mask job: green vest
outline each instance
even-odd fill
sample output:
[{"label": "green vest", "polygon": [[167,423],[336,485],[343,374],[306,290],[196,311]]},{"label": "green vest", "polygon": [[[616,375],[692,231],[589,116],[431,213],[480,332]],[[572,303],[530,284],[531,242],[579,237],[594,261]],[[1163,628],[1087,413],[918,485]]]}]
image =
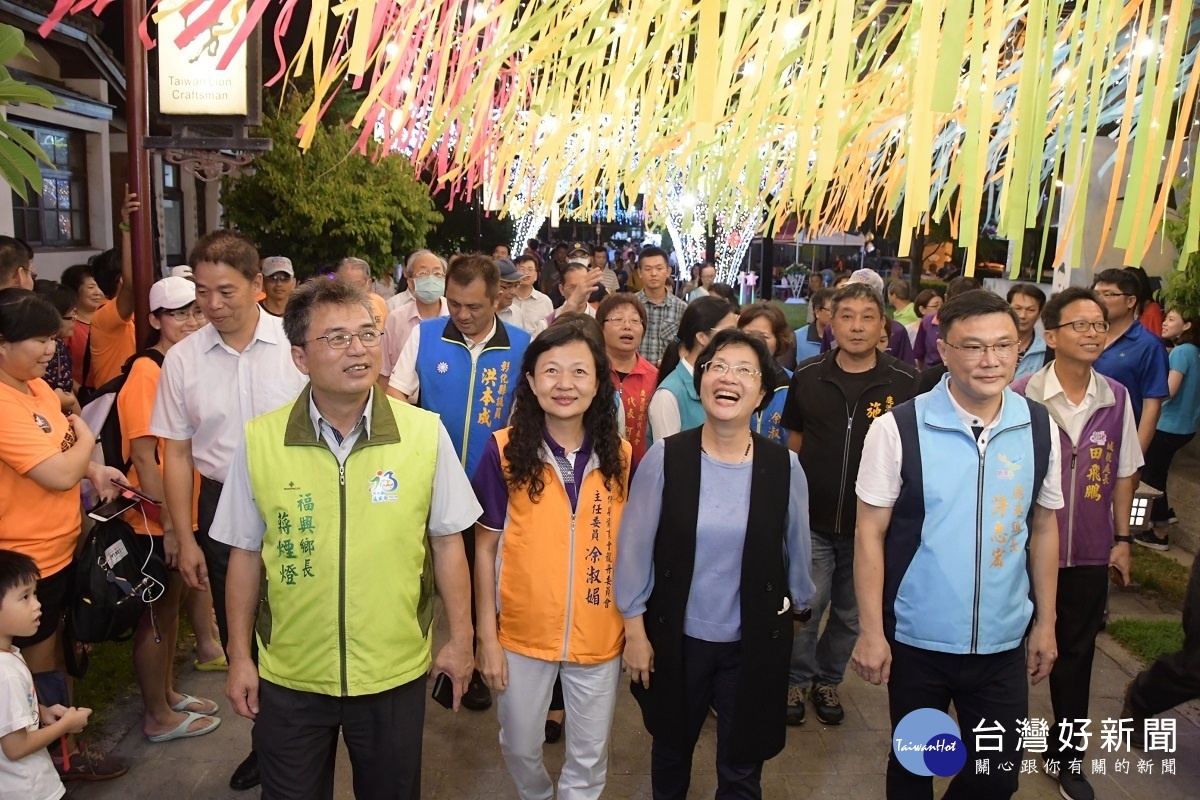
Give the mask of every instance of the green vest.
[{"label": "green vest", "polygon": [[258,622],[259,672],[264,679],[296,690],[335,696],[354,696],[378,693],[412,681],[427,671],[430,661],[433,584],[432,562],[426,543],[426,526],[430,508],[439,437],[438,416],[374,391],[369,438],[363,431],[343,466],[315,431],[309,413],[310,388],[306,388],[295,403],[254,419],[245,428],[250,483],[266,528],[262,551],[266,588]]}]

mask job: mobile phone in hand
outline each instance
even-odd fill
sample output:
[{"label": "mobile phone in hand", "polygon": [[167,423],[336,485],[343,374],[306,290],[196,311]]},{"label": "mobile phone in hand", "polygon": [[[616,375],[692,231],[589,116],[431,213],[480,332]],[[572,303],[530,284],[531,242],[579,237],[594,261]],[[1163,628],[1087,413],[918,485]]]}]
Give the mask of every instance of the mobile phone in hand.
[{"label": "mobile phone in hand", "polygon": [[123,492],[131,494],[137,498],[148,503],[156,505],[162,505],[160,501],[146,494],[141,490],[120,479],[112,478],[111,483],[123,490]]},{"label": "mobile phone in hand", "polygon": [[440,673],[435,677],[431,698],[440,705],[448,709],[453,709],[454,692],[452,680],[446,673]]},{"label": "mobile phone in hand", "polygon": [[106,522],[116,517],[118,517],[126,511],[138,505],[139,501],[135,498],[131,498],[121,495],[87,513],[89,517],[99,522]]}]

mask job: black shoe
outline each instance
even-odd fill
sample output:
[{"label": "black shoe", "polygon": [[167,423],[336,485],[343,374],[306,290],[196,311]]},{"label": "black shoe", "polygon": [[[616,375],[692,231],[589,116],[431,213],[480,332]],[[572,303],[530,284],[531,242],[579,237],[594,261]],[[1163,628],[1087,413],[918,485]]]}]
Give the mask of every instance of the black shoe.
[{"label": "black shoe", "polygon": [[259,770],[256,751],[251,751],[247,757],[238,765],[229,781],[230,788],[236,791],[245,791],[259,786],[260,782]]},{"label": "black shoe", "polygon": [[1059,776],[1059,793],[1066,800],[1095,800],[1095,793],[1086,778],[1081,774],[1077,774],[1065,769]]},{"label": "black shoe", "polygon": [[827,684],[814,684],[810,694],[818,720],[827,725],[839,725],[844,719],[844,713],[836,686]]},{"label": "black shoe", "polygon": [[801,687],[789,684],[787,698],[786,724],[789,726],[798,726],[804,723],[806,714],[805,701],[805,690]]},{"label": "black shoe", "polygon": [[483,681],[479,672],[475,671],[466,691],[461,697],[461,705],[469,710],[480,711],[488,709],[492,704],[492,696],[490,691]]},{"label": "black shoe", "polygon": [[563,731],[563,727],[562,723],[552,720],[546,720],[545,725],[545,742],[548,744],[554,744],[561,740]]},{"label": "black shoe", "polygon": [[1160,539],[1153,530],[1140,532],[1134,536],[1134,541],[1139,545],[1158,551],[1169,551],[1169,535],[1165,535]]},{"label": "black shoe", "polygon": [[1137,713],[1133,706],[1132,699],[1132,692],[1136,678],[1128,683],[1124,691],[1122,708],[1119,719],[1131,719],[1133,722],[1129,740],[1131,748],[1141,751],[1145,751],[1144,735],[1145,717]]}]

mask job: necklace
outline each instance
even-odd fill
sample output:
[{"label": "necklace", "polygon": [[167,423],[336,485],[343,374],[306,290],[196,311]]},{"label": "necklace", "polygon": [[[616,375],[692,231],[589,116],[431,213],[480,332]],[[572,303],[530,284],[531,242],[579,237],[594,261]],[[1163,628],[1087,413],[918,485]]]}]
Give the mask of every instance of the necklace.
[{"label": "necklace", "polygon": [[[752,437],[748,442],[745,450],[741,458],[737,463],[739,464],[744,463],[749,456],[753,441]],[[701,447],[701,452],[706,455],[710,455],[702,444]]]}]

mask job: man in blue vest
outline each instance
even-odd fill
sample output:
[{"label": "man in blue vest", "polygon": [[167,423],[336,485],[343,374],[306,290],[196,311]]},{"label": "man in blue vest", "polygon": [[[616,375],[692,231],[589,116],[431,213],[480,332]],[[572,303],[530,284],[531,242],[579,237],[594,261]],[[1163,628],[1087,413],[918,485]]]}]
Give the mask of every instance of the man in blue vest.
[{"label": "man in blue vest", "polygon": [[857,674],[874,684],[887,683],[894,742],[886,780],[888,799],[932,797],[932,772],[909,772],[904,752],[926,747],[934,732],[908,745],[898,725],[915,710],[945,712],[954,702],[967,758],[944,797],[1008,798],[1017,791],[1020,762],[1018,721],[1028,718],[1028,676],[1034,684],[1048,676],[1057,656],[1054,621],[1059,539],[1055,511],[1063,506],[1058,433],[1045,408],[1006,389],[1015,372],[1018,337],[1016,316],[1002,297],[977,289],[958,296],[940,310],[938,351],[949,372],[934,389],[878,418],[867,433],[857,483],[858,506],[854,571],[861,632],[850,662]]},{"label": "man in blue vest", "polygon": [[[450,262],[446,275],[445,297],[450,316],[422,321],[412,332],[395,365],[389,381],[388,394],[437,413],[448,432],[468,476],[472,476],[492,432],[506,427],[525,350],[531,337],[520,328],[503,322],[496,314],[501,275],[494,259],[483,255],[466,255]],[[476,671],[461,704],[470,709],[482,710],[491,706],[491,694]],[[463,533],[469,564],[474,562],[474,531],[469,529]]]}]

